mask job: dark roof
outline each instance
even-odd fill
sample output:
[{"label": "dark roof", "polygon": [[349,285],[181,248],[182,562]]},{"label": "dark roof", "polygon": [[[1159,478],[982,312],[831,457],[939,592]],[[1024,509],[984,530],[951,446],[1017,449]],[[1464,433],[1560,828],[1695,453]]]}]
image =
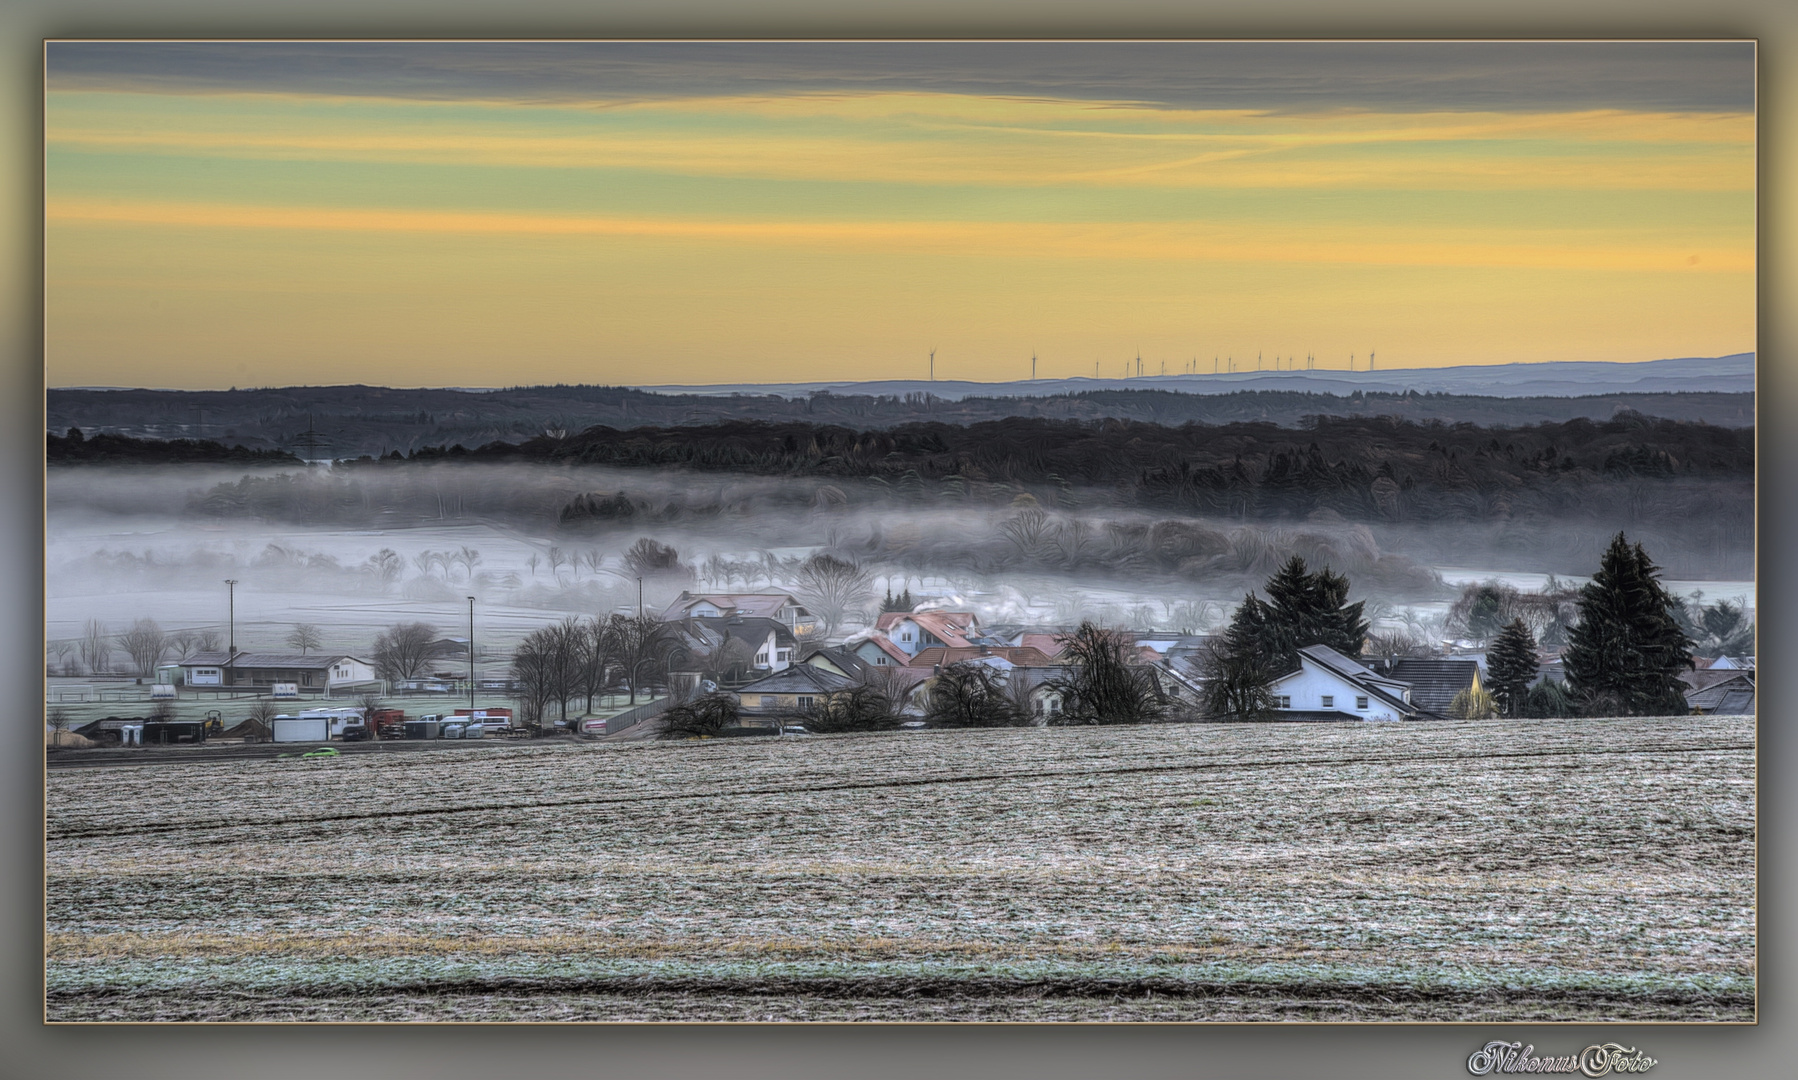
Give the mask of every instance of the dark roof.
[{"label": "dark roof", "polygon": [[177,667],[221,667],[230,666],[240,669],[324,670],[340,660],[349,659],[362,663],[367,663],[347,654],[278,654],[239,652],[234,659],[224,651],[195,653],[180,660]]},{"label": "dark roof", "polygon": [[738,688],[737,692],[743,694],[832,694],[849,689],[856,685],[853,680],[814,665],[798,664]]},{"label": "dark roof", "polygon": [[802,662],[809,663],[815,658],[822,658],[836,665],[852,676],[859,676],[873,666],[858,656],[850,648],[838,646],[818,646],[807,649]]},{"label": "dark roof", "polygon": [[696,617],[690,620],[695,626],[722,633],[728,638],[744,638],[759,644],[767,639],[768,633],[773,632],[777,646],[792,647],[797,646],[797,640],[789,627],[777,619],[762,617],[736,616]]},{"label": "dark roof", "polygon": [[1755,669],[1721,669],[1706,668],[1702,669],[1689,669],[1680,672],[1678,677],[1694,689],[1703,690],[1722,683],[1732,681],[1738,678],[1746,678],[1751,686],[1755,676]]},{"label": "dark roof", "polygon": [[1276,710],[1267,715],[1267,720],[1271,722],[1362,722],[1361,718],[1350,713],[1332,710]]},{"label": "dark roof", "polygon": [[1390,677],[1411,683],[1411,704],[1417,709],[1446,717],[1450,706],[1456,696],[1473,685],[1478,672],[1478,663],[1472,660],[1421,658],[1402,658],[1390,665]]},{"label": "dark roof", "polygon": [[103,731],[116,731],[125,726],[138,726],[150,721],[149,718],[141,717],[133,718],[107,717],[70,729],[73,733],[88,737]]},{"label": "dark roof", "polygon": [[1736,678],[1722,680],[1702,689],[1688,690],[1685,695],[1688,706],[1706,714],[1748,715],[1754,712],[1755,688],[1751,673],[1744,671],[1735,671]]}]

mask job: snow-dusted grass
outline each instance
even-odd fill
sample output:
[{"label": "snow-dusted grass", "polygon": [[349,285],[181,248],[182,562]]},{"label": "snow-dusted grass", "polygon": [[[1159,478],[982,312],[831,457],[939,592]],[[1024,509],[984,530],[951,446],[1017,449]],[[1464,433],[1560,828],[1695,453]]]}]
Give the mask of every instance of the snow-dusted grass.
[{"label": "snow-dusted grass", "polygon": [[1742,717],[1441,724],[1212,726],[976,731],[618,746],[506,745],[449,754],[57,771],[49,775],[48,981],[51,1018],[951,1018],[1215,1018],[1752,1019],[1755,945],[1753,721]]}]

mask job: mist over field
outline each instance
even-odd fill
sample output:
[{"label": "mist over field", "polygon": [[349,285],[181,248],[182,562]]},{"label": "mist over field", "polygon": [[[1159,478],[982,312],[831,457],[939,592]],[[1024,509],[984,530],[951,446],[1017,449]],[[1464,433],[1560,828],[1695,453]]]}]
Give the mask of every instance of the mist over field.
[{"label": "mist over field", "polygon": [[[1209,630],[1292,553],[1347,574],[1378,626],[1426,635],[1435,631],[1460,582],[1507,575],[1583,577],[1617,528],[1643,541],[1676,583],[1697,583],[1715,597],[1749,590],[1751,547],[1719,546],[1715,523],[1740,510],[1741,494],[1714,483],[1667,478],[1609,506],[1588,504],[1562,522],[1355,522],[1326,507],[1294,520],[1243,520],[1140,505],[1116,485],[1005,483],[972,479],[890,484],[875,478],[776,476],[535,463],[409,462],[398,465],[242,469],[210,466],[52,468],[48,480],[48,638],[72,640],[89,618],[118,623],[153,616],[168,630],[223,627],[226,577],[236,578],[239,647],[275,650],[292,623],[318,623],[327,649],[359,650],[393,621],[420,619],[449,632],[466,625],[468,596],[477,598],[484,645],[496,650],[556,616],[635,610],[640,576],[646,605],[655,612],[682,589],[796,590],[802,560],[823,551],[867,569],[872,585],[845,621],[845,633],[873,615],[887,589],[974,609],[989,621],[1065,625],[1089,618],[1142,630]],[[643,540],[669,550],[645,559]]]}]

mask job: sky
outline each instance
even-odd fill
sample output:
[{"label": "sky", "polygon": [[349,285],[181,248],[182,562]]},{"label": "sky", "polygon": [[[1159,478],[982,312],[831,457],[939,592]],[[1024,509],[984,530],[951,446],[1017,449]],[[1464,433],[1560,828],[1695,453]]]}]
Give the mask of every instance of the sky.
[{"label": "sky", "polygon": [[1755,350],[1755,62],[1752,43],[199,43],[50,42],[45,51],[46,374],[49,386],[689,384],[927,377],[973,380],[1057,377],[1195,371],[1288,367],[1399,367],[1722,355]]}]

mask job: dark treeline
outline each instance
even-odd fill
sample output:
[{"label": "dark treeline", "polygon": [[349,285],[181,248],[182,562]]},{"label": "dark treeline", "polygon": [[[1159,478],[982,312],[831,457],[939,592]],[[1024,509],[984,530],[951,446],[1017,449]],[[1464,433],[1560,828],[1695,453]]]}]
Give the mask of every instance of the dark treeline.
[{"label": "dark treeline", "polygon": [[204,463],[247,464],[301,464],[300,459],[285,451],[276,449],[250,449],[240,444],[228,446],[213,440],[179,439],[171,440],[143,439],[107,434],[86,437],[79,429],[71,428],[63,437],[50,432],[46,437],[46,459],[49,464],[126,464],[149,465]]},{"label": "dark treeline", "polygon": [[970,397],[952,401],[925,394],[883,395],[817,393],[809,396],[664,394],[619,387],[579,386],[524,387],[484,392],[356,386],[187,391],[51,389],[47,395],[48,426],[59,431],[71,426],[141,437],[239,440],[251,447],[299,448],[302,432],[338,458],[404,452],[426,446],[518,441],[553,431],[571,432],[598,425],[620,428],[707,425],[733,420],[793,421],[866,430],[929,422],[965,425],[1016,417],[1065,420],[1127,419],[1164,424],[1262,422],[1294,427],[1309,415],[1392,416],[1421,422],[1433,420],[1513,427],[1583,418],[1602,420],[1624,410],[1727,426],[1752,425],[1755,407],[1752,393],[1613,393],[1576,397],[1508,397],[1377,391],[1346,395],[1278,390],[1249,390],[1212,394],[1145,389],[1100,389],[1036,397]]},{"label": "dark treeline", "polygon": [[1372,418],[1312,417],[1301,432],[1262,423],[1179,427],[1123,421],[1082,422],[1015,419],[963,426],[932,423],[869,431],[802,423],[735,422],[699,427],[618,430],[599,426],[572,437],[429,450],[360,463],[364,468],[427,461],[533,462],[871,480],[902,498],[922,499],[949,486],[964,492],[982,484],[1042,488],[1048,504],[1075,503],[1078,488],[1106,488],[1120,493],[1123,502],[1243,520],[1296,519],[1326,511],[1350,520],[1424,523],[1506,519],[1531,512],[1577,515],[1592,490],[1628,488],[1641,500],[1643,482],[1749,488],[1754,472],[1753,431],[1626,414],[1602,423],[1583,420],[1510,429]]}]

